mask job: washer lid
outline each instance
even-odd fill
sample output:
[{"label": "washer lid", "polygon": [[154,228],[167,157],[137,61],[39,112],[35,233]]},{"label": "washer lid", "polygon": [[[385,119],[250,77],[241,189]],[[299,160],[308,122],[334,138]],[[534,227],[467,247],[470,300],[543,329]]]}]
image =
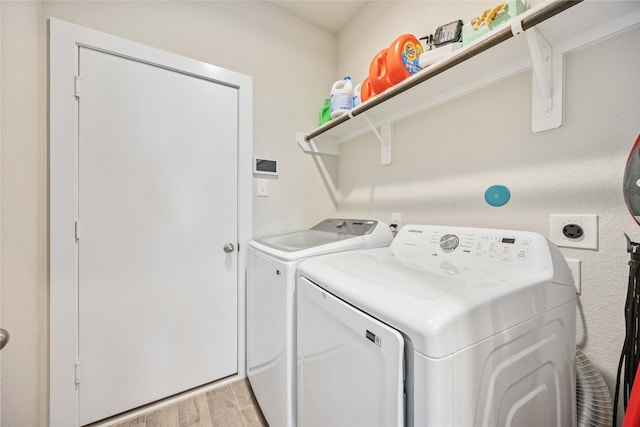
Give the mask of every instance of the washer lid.
[{"label": "washer lid", "polygon": [[387,224],[380,221],[351,219],[326,219],[310,229],[260,239],[249,242],[250,246],[285,260],[293,260],[326,253],[355,249],[388,246],[392,239],[392,234]]},{"label": "washer lid", "polygon": [[300,262],[297,274],[305,277],[339,297],[407,335],[417,351],[434,358],[444,357],[479,341],[541,314],[554,307],[575,301],[575,291],[570,273],[559,251],[540,235],[533,233],[452,227],[405,226],[389,248],[362,250],[322,256]]},{"label": "washer lid", "polygon": [[286,252],[293,252],[316,247],[321,245],[325,245],[354,237],[354,235],[348,234],[342,234],[334,232],[322,231],[312,229],[302,231],[294,232],[286,234],[274,236],[258,240],[257,242],[269,247]]}]

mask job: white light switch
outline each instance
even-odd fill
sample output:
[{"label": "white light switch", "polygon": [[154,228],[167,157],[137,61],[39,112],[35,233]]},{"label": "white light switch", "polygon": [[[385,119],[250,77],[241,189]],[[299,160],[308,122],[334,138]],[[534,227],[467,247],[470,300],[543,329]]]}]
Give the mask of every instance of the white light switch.
[{"label": "white light switch", "polygon": [[257,179],[257,196],[260,197],[268,197],[268,180],[266,179]]}]

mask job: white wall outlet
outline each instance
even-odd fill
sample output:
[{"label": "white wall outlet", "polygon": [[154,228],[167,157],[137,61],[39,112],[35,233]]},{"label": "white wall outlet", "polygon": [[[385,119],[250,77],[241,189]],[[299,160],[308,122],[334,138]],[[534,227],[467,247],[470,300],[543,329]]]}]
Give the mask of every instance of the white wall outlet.
[{"label": "white wall outlet", "polygon": [[573,276],[576,289],[576,291],[579,295],[581,292],[581,261],[577,259],[568,259],[567,257],[566,261],[568,265],[572,275]]},{"label": "white wall outlet", "polygon": [[267,179],[259,178],[261,179],[257,179],[256,185],[257,189],[257,196],[260,197],[268,197],[268,181]]},{"label": "white wall outlet", "polygon": [[391,224],[395,224],[396,226],[396,230],[399,231],[402,226],[401,213],[392,213],[391,216]]},{"label": "white wall outlet", "polygon": [[558,246],[562,247],[588,249],[598,250],[598,215],[550,215],[550,233],[549,240]]}]

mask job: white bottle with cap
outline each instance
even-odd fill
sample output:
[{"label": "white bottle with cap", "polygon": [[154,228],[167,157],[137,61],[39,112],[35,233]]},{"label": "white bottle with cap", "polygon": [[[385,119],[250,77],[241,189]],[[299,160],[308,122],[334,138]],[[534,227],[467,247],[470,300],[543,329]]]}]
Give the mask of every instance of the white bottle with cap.
[{"label": "white bottle with cap", "polygon": [[346,76],[345,78],[334,83],[331,90],[331,118],[333,119],[347,112],[353,108],[353,99],[354,93],[352,83],[350,77]]}]

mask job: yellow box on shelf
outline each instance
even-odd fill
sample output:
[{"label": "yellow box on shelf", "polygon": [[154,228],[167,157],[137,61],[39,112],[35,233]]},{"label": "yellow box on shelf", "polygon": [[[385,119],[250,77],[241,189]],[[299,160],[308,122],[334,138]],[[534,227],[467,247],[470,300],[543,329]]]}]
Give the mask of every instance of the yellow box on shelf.
[{"label": "yellow box on shelf", "polygon": [[474,40],[488,33],[495,28],[517,16],[527,10],[528,6],[521,0],[508,0],[486,10],[480,15],[474,18],[463,26],[462,33],[462,40],[463,46],[468,44]]}]

